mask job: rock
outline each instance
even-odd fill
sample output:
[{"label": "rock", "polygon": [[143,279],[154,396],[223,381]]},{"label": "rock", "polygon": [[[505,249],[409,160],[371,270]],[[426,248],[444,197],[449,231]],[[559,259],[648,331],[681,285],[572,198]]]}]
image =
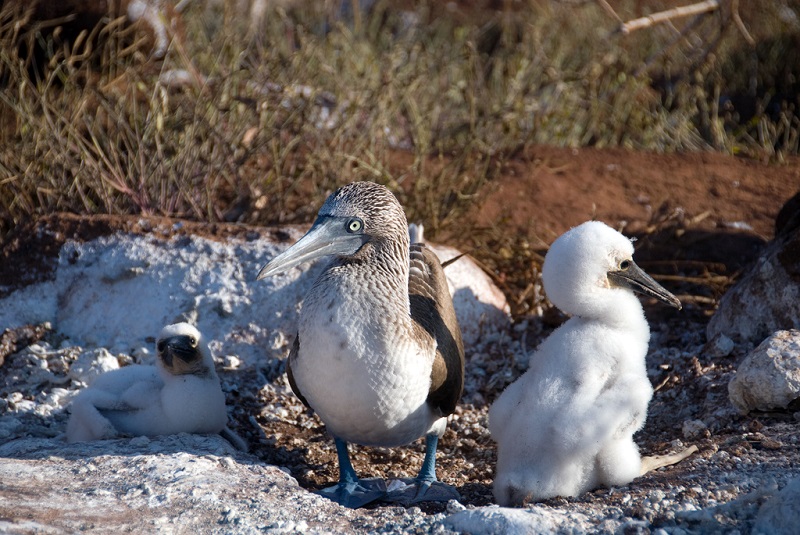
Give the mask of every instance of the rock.
[{"label": "rock", "polygon": [[118,532],[255,533],[266,531],[274,533],[347,533],[355,530],[351,522],[358,514],[301,488],[295,480],[278,468],[260,463],[258,459],[236,451],[222,437],[183,434],[149,440],[110,440],[70,445],[59,440],[31,439],[16,440],[0,446],[0,511],[0,533],[67,532],[109,533]]},{"label": "rock", "polygon": [[11,329],[6,329],[0,336],[0,367],[4,363],[5,357],[18,351],[40,340],[51,327],[49,324],[35,326],[25,325]]},{"label": "rock", "polygon": [[689,439],[705,438],[710,435],[706,424],[701,420],[687,420],[682,425],[682,434],[684,438]]},{"label": "rock", "polygon": [[724,334],[721,333],[714,336],[705,346],[705,353],[712,358],[718,358],[725,357],[731,354],[731,353],[735,347],[735,343],[728,337]]},{"label": "rock", "polygon": [[756,410],[786,409],[791,402],[800,397],[800,331],[795,330],[779,331],[763,342],[742,361],[728,387],[729,396],[732,403],[743,413]]},{"label": "rock", "polygon": [[220,436],[181,434],[161,437],[141,437],[69,444],[59,439],[26,438],[0,443],[0,533],[18,534],[41,533],[144,533],[277,534],[427,533],[452,534],[441,525],[442,515],[427,515],[418,508],[385,507],[374,510],[350,510],[300,487],[287,469],[262,463],[258,457],[237,451]]},{"label": "rock", "polygon": [[79,381],[85,385],[91,385],[98,376],[108,371],[119,369],[119,363],[116,357],[115,357],[104,348],[98,348],[98,349],[87,351],[80,354],[76,361],[70,366],[68,375],[71,379]]},{"label": "rock", "polygon": [[784,223],[781,234],[768,244],[756,262],[722,298],[718,309],[707,326],[707,337],[710,341],[719,335],[724,335],[736,341],[747,342],[756,345],[771,333],[781,329],[800,328],[800,229]]},{"label": "rock", "polygon": [[798,192],[785,203],[776,217],[775,224],[775,235],[780,236],[789,234],[800,226],[800,192]]},{"label": "rock", "polygon": [[[143,235],[118,233],[85,242],[66,242],[60,250],[54,279],[23,287],[0,299],[0,329],[27,323],[52,322],[58,333],[86,347],[106,347],[117,353],[130,354],[152,346],[152,339],[165,324],[189,320],[208,336],[211,349],[217,355],[235,355],[244,367],[268,358],[284,358],[295,331],[297,314],[306,293],[317,277],[324,263],[301,266],[282,276],[255,281],[259,268],[300,237],[303,232],[295,227],[281,230],[288,238],[279,243],[269,237],[247,240],[232,238],[222,241],[178,234],[165,240],[154,232]],[[464,257],[447,267],[445,272],[454,295],[454,303],[466,345],[472,345],[488,331],[506,331],[511,324],[504,295],[471,259]],[[443,261],[461,253],[450,247],[432,246]],[[276,333],[292,333],[280,337],[281,343],[276,345]]]},{"label": "rock", "polygon": [[587,516],[579,513],[567,513],[538,506],[525,509],[504,508],[494,506],[464,511],[449,516],[444,520],[444,524],[455,531],[469,533],[473,535],[491,535],[501,533],[507,535],[524,535],[534,533],[548,533],[552,534],[588,532],[594,527]]},{"label": "rock", "polygon": [[[450,264],[446,265],[444,270],[449,286],[465,345],[473,345],[489,331],[506,331],[511,328],[510,309],[505,296],[484,271],[469,256],[463,256]],[[459,256],[461,252],[454,248],[442,245],[428,243],[429,247],[434,251],[443,263]]]},{"label": "rock", "polygon": [[[0,440],[5,439],[18,431],[22,424],[19,419],[9,416],[0,419]],[[0,407],[5,413],[8,403],[4,400],[6,407]]]},{"label": "rock", "polygon": [[754,526],[753,533],[765,535],[785,535],[796,534],[800,525],[800,478],[795,478],[788,483],[779,493],[763,503],[758,512]]}]

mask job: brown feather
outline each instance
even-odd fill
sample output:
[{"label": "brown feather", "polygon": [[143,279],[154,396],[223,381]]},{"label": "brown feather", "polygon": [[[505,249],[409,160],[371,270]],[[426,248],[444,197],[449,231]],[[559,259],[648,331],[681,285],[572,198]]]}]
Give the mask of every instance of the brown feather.
[{"label": "brown feather", "polygon": [[419,329],[423,330],[436,341],[437,349],[431,373],[431,384],[427,402],[444,416],[453,413],[463,390],[464,376],[464,352],[461,334],[444,272],[438,258],[431,250],[421,244],[412,244],[410,250],[411,269],[409,280],[409,292],[411,315]]},{"label": "brown feather", "polygon": [[294,393],[306,407],[311,408],[305,397],[301,393],[294,379],[291,367],[292,363],[297,359],[299,350],[299,332],[295,338],[286,363],[286,371],[288,380],[291,388]]}]

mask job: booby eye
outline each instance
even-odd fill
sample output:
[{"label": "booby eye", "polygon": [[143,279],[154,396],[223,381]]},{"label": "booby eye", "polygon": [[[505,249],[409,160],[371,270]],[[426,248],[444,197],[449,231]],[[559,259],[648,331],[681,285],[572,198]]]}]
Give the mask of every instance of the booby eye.
[{"label": "booby eye", "polygon": [[197,342],[196,338],[192,337],[190,337],[189,340],[190,344],[193,348],[197,346]]},{"label": "booby eye", "polygon": [[619,265],[619,269],[623,271],[627,270],[630,266],[631,265],[631,261],[629,260],[623,260]]},{"label": "booby eye", "polygon": [[346,228],[349,233],[353,233],[358,232],[363,228],[363,223],[360,219],[356,218],[351,218],[347,223]]}]

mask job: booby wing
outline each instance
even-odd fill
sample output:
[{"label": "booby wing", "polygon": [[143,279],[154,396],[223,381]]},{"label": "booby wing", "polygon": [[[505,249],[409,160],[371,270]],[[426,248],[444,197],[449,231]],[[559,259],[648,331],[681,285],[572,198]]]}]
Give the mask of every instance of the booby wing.
[{"label": "booby wing", "polygon": [[299,333],[297,333],[288,357],[286,364],[286,370],[288,381],[293,392],[307,408],[311,408],[307,401],[300,391],[294,379],[291,367],[293,362],[297,358],[299,350]]},{"label": "booby wing", "polygon": [[[422,244],[413,244],[410,251],[409,298],[412,318],[419,329],[419,335],[429,336],[435,340],[437,349],[431,373],[431,385],[427,402],[444,415],[452,414],[463,390],[464,374],[464,353],[461,335],[445,276],[439,260],[433,252]],[[292,390],[305,406],[311,408],[293,377],[292,364],[299,354],[299,332],[296,336],[288,357],[286,367],[287,377]]]},{"label": "booby wing", "polygon": [[417,326],[419,335],[432,337],[436,343],[436,353],[431,373],[431,384],[427,401],[434,409],[446,415],[453,413],[463,390],[464,378],[464,352],[462,339],[446,278],[438,258],[430,249],[421,244],[411,244],[410,252],[409,295],[411,316]]}]

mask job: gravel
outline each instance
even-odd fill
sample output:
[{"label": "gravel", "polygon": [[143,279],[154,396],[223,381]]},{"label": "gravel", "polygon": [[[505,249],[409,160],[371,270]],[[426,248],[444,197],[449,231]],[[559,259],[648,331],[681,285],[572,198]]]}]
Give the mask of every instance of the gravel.
[{"label": "gravel", "polygon": [[[0,326],[8,345],[0,371],[0,529],[12,533],[143,531],[149,532],[270,533],[525,533],[540,531],[559,533],[789,533],[798,524],[777,521],[798,518],[800,462],[796,416],[787,410],[740,415],[728,399],[727,386],[750,347],[722,339],[706,344],[704,321],[699,314],[672,312],[645,302],[652,329],[647,371],[656,390],[644,430],[635,437],[644,454],[663,454],[694,444],[701,450],[679,465],[658,470],[620,488],[602,489],[571,499],[557,498],[522,509],[503,509],[492,504],[491,485],[496,452],[485,425],[488,406],[502,389],[526,369],[528,355],[554,326],[540,316],[525,317],[509,328],[505,314],[497,316],[499,324],[482,323],[467,345],[467,373],[464,397],[439,446],[438,477],[460,490],[461,501],[405,508],[380,504],[352,512],[312,493],[338,478],[335,451],[320,421],[292,395],[283,372],[302,286],[300,281],[313,278],[315,268],[263,285],[251,284],[259,266],[299,234],[289,228],[285,241],[266,243],[266,235],[216,238],[181,234],[181,229],[150,223],[139,233],[117,233],[82,242],[67,242],[35,282],[17,287],[1,279]],[[139,437],[68,445],[62,440],[70,400],[96,373],[133,363],[153,363],[152,339],[164,324],[180,318],[194,320],[212,343],[228,404],[231,428],[250,443],[249,454],[236,450],[221,437],[186,435],[152,438]],[[415,476],[425,452],[420,441],[404,448],[352,448],[353,464],[361,476],[404,477]]]}]

